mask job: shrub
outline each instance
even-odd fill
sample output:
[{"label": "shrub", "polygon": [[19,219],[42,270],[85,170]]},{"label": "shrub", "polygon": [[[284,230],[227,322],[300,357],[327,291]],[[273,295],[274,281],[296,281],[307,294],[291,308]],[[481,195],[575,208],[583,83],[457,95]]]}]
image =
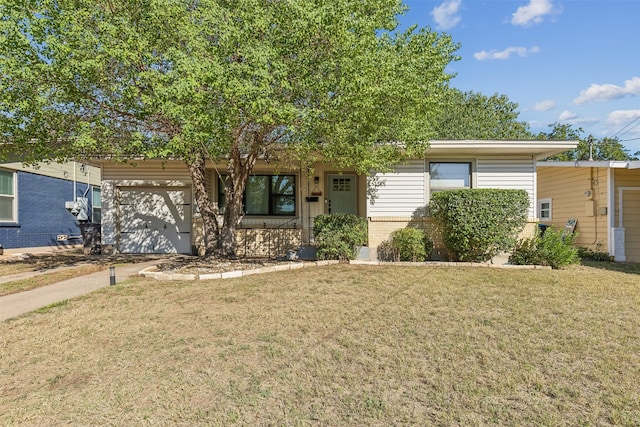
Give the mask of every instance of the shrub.
[{"label": "shrub", "polygon": [[529,198],[526,190],[496,189],[465,189],[444,191],[432,194],[429,206],[429,211],[442,233],[444,243],[454,259],[464,261],[485,261],[489,260],[502,251],[511,250],[515,245],[518,233],[523,229],[527,221],[529,204]]},{"label": "shrub", "polygon": [[521,240],[517,242],[515,249],[509,260],[512,264],[525,265],[545,265],[550,266],[554,269],[558,269],[568,265],[577,263],[579,262],[578,249],[574,244],[577,235],[575,233],[569,234],[563,233],[563,230],[557,230],[552,228],[546,230],[543,238],[538,232],[534,237]]},{"label": "shrub", "polygon": [[324,260],[329,259],[336,259],[340,260],[349,259],[354,259],[356,255],[356,246],[366,245],[368,239],[367,224],[366,218],[357,217],[356,215],[339,213],[340,214],[320,215],[315,218],[313,228],[313,232],[316,240],[317,254],[318,259]]},{"label": "shrub", "polygon": [[583,259],[589,259],[595,261],[604,261],[609,262],[613,261],[613,257],[609,253],[605,252],[598,251],[594,251],[589,248],[585,247],[578,247],[578,256]]},{"label": "shrub", "polygon": [[395,261],[411,261],[416,262],[425,261],[431,253],[433,249],[433,243],[423,230],[406,226],[405,228],[396,230],[392,233],[390,238],[392,254]]}]

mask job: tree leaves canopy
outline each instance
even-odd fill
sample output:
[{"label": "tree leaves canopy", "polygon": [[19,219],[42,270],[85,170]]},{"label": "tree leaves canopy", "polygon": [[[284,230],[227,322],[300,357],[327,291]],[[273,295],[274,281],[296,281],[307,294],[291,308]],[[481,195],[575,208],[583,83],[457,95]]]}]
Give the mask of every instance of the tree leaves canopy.
[{"label": "tree leaves canopy", "polygon": [[573,150],[555,155],[545,160],[564,161],[585,161],[591,158],[596,161],[601,160],[637,160],[637,157],[631,154],[620,142],[617,138],[612,138],[606,137],[601,139],[595,138],[591,135],[585,137],[583,128],[575,128],[569,124],[553,123],[555,124],[549,125],[551,132],[539,132],[537,139],[550,140],[578,140],[578,146]]},{"label": "tree leaves canopy", "polygon": [[458,46],[447,36],[424,29],[414,28],[395,34],[396,16],[404,10],[400,0],[317,0],[311,1],[253,0],[1,0],[0,7],[0,128],[5,150],[18,151],[28,160],[84,155],[178,158],[186,160],[202,149],[213,159],[225,159],[231,150],[268,152],[286,147],[295,158],[311,159],[316,152],[338,166],[355,166],[360,172],[396,159],[399,151],[387,145],[381,148],[380,141],[402,140],[409,151],[422,149],[432,133],[429,119],[450,76],[444,72]]}]

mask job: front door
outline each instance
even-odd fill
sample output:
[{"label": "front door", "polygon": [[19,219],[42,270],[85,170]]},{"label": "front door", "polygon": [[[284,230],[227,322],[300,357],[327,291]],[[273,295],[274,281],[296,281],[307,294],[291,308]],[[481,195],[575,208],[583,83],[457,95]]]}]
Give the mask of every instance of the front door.
[{"label": "front door", "polygon": [[339,213],[357,214],[357,190],[356,192],[357,182],[356,175],[328,175],[328,214]]}]

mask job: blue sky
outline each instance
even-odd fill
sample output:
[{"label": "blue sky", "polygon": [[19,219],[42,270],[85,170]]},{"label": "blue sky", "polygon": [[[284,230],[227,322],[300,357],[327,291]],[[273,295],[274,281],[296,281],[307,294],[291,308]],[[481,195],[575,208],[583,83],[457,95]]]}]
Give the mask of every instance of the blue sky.
[{"label": "blue sky", "polygon": [[503,94],[519,105],[520,120],[528,122],[533,133],[550,131],[548,125],[555,122],[571,124],[598,138],[616,136],[631,153],[640,151],[640,0],[404,0],[410,11],[400,18],[401,28],[416,24],[449,34],[461,47],[458,53],[462,59],[449,65],[448,71],[458,73],[450,84],[460,90],[479,92],[485,95]]}]

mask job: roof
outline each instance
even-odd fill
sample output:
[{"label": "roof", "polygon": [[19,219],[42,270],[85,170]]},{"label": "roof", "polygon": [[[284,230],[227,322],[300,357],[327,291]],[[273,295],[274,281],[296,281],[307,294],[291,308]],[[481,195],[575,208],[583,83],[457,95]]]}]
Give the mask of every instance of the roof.
[{"label": "roof", "polygon": [[542,159],[562,152],[571,150],[577,147],[579,141],[519,140],[434,140],[429,143],[427,155],[497,155],[533,155],[537,159]]},{"label": "roof", "polygon": [[545,161],[537,162],[537,167],[561,167],[584,168],[594,167],[601,168],[609,168],[632,169],[640,169],[640,161],[622,161],[618,160],[606,161],[590,161]]}]

